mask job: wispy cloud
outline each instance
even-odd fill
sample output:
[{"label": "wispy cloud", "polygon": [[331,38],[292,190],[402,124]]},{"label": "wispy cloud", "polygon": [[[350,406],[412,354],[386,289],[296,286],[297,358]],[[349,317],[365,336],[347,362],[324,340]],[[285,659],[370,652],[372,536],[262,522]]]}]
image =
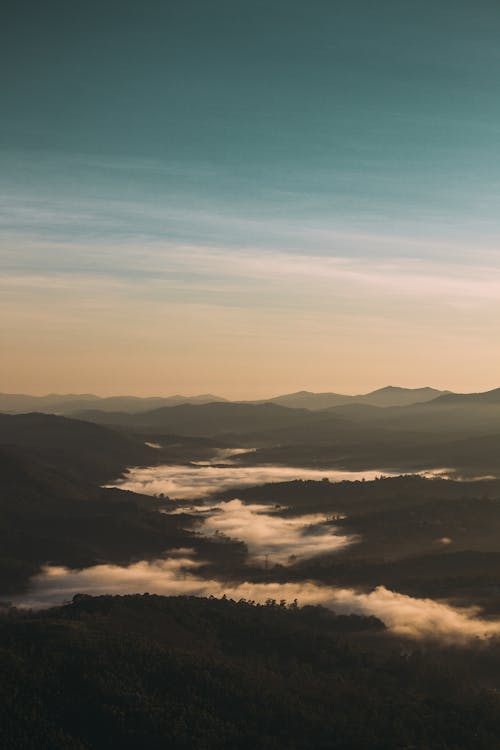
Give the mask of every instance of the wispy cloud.
[{"label": "wispy cloud", "polygon": [[[186,388],[248,397],[301,388],[324,390],[362,391],[396,380],[409,386],[429,382],[462,390],[495,387],[492,373],[498,370],[498,350],[490,345],[497,338],[500,315],[500,270],[485,257],[474,267],[456,262],[452,267],[439,260],[401,258],[392,260],[265,250],[248,250],[161,242],[81,243],[12,241],[0,256],[0,314],[4,323],[3,338],[10,351],[3,388],[21,387],[20,372],[27,390],[114,390],[111,384],[126,377],[119,390],[146,393],[176,391]],[[46,359],[46,380],[42,383],[39,357]],[[105,365],[110,370],[105,383],[97,373]],[[85,381],[74,382],[75,373],[85,374]],[[474,362],[484,363],[480,373]],[[445,353],[444,340],[453,356]],[[86,356],[91,350],[94,364]],[[471,355],[462,362],[465,350]]]},{"label": "wispy cloud", "polygon": [[308,293],[313,287],[317,295],[329,297],[334,293],[337,299],[351,298],[355,300],[362,294],[385,295],[391,298],[425,298],[469,304],[475,300],[483,304],[500,300],[500,268],[489,257],[479,258],[474,266],[457,261],[453,266],[438,260],[415,258],[386,259],[349,257],[332,253],[328,255],[306,254],[257,249],[249,250],[173,244],[164,242],[80,244],[15,241],[3,251],[0,266],[4,270],[3,284],[31,285],[36,277],[44,284],[71,285],[102,284],[106,278],[109,284],[126,284],[137,289],[146,284],[150,293],[164,289],[201,292],[226,292],[231,289],[251,291],[252,287],[262,296],[266,291],[285,299],[287,290],[300,298],[300,289]]}]

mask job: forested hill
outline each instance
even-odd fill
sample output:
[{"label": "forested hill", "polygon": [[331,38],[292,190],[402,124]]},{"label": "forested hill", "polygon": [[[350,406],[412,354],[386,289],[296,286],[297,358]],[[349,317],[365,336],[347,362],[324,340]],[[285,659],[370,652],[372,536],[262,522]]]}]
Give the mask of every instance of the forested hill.
[{"label": "forested hill", "polygon": [[13,613],[0,620],[0,672],[0,746],[8,750],[124,750],[176,748],[186,750],[313,750],[331,748],[338,750],[445,750],[493,750],[499,747],[500,699],[497,692],[500,653],[497,647],[461,649],[419,647],[390,639],[377,619],[352,616],[337,617],[320,608],[291,608],[270,601],[266,606],[224,600],[144,596],[76,598],[72,605],[36,614]]},{"label": "forested hill", "polygon": [[236,541],[221,545],[191,532],[192,520],[188,515],[158,513],[158,502],[154,498],[114,489],[102,489],[40,460],[29,451],[17,446],[0,446],[0,597],[7,597],[26,588],[31,577],[47,562],[75,568],[106,562],[126,564],[136,560],[162,556],[169,548],[188,547],[199,550],[204,560],[219,560],[223,556],[222,565],[236,565],[246,554],[246,546]]},{"label": "forested hill", "polygon": [[127,436],[107,427],[53,415],[37,413],[15,415],[0,414],[0,445],[13,445],[27,450],[46,463],[86,481],[104,482],[118,475],[130,465],[154,463],[158,458],[158,452],[144,444],[144,441]]}]

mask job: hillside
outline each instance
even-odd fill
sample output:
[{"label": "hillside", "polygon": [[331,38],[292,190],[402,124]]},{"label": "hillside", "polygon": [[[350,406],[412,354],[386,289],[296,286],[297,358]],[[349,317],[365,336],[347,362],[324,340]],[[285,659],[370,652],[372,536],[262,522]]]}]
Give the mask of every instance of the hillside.
[{"label": "hillside", "polygon": [[195,520],[186,514],[166,514],[158,512],[159,502],[154,498],[114,489],[103,489],[42,461],[30,452],[18,446],[0,447],[0,598],[27,588],[29,578],[37,573],[47,563],[75,568],[106,562],[121,564],[162,556],[171,548],[188,547],[199,551],[205,560],[215,563],[234,565],[246,554],[245,546],[238,542],[221,545],[197,536],[189,530]]},{"label": "hillside", "polygon": [[292,427],[298,425],[311,426],[319,424],[324,421],[339,422],[333,415],[321,412],[315,413],[305,409],[293,409],[269,403],[257,404],[228,402],[197,405],[188,404],[162,408],[139,414],[111,413],[84,411],[79,413],[79,418],[110,425],[123,426],[133,429],[156,432],[168,432],[180,435],[207,436],[221,435],[228,433],[235,435],[258,431],[273,430]]},{"label": "hillside", "polygon": [[63,417],[45,414],[32,413],[30,414],[12,415],[0,414],[0,445],[15,445],[34,451],[40,459],[62,470],[67,471],[88,482],[93,481],[102,483],[119,474],[130,465],[154,463],[158,458],[158,452],[145,445],[143,441],[124,435],[106,427]]},{"label": "hillside", "polygon": [[[111,412],[139,413],[184,404],[205,404],[215,402],[227,402],[229,400],[209,393],[192,396],[175,395],[164,397],[113,396],[109,397],[102,397],[91,394],[49,394],[45,396],[34,396],[27,394],[10,394],[0,393],[0,412],[13,413],[41,412],[72,416],[84,410]],[[400,406],[429,401],[449,392],[427,387],[414,389],[389,386],[372,392],[353,396],[331,392],[317,393],[306,391],[280,395],[272,398],[245,402],[259,404],[270,403],[291,408],[319,410],[352,403],[365,403],[377,406]]]},{"label": "hillside", "polygon": [[473,394],[465,396],[446,395],[430,401],[406,406],[377,407],[367,404],[352,404],[335,407],[328,410],[331,415],[351,421],[363,427],[376,426],[384,429],[447,434],[450,438],[459,434],[464,438],[473,435],[493,433],[500,431],[500,398],[495,397],[496,392],[491,392],[491,395],[481,394],[479,399]]},{"label": "hillside", "polygon": [[489,391],[483,392],[463,394],[451,393],[442,395],[433,402],[432,406],[448,406],[452,407],[463,406],[486,405],[500,405],[500,387]]},{"label": "hillside", "polygon": [[104,411],[125,411],[133,413],[150,410],[164,406],[172,406],[183,403],[208,403],[214,401],[222,401],[226,399],[210,394],[202,394],[195,396],[187,396],[177,395],[166,397],[146,397],[124,396],[100,397],[93,394],[51,394],[44,396],[34,396],[26,394],[9,394],[1,393],[0,398],[0,412],[15,413],[37,412],[62,414],[71,416],[75,412],[84,409],[96,409]]},{"label": "hillside", "polygon": [[381,623],[373,618],[334,615],[316,607],[292,608],[270,601],[265,607],[227,600],[141,596],[75,597],[72,604],[45,612],[29,614],[14,613],[0,621],[2,683],[0,687],[0,742],[2,747],[29,750],[124,750],[172,748],[176,750],[253,750],[257,748],[279,750],[311,750],[315,748],[374,750],[417,748],[428,750],[491,750],[499,745],[500,699],[497,692],[500,657],[498,646],[452,649],[427,647],[421,650],[387,638]]},{"label": "hillside", "polygon": [[406,406],[419,403],[424,403],[430,401],[447,393],[430,387],[417,388],[413,389],[391,386],[387,386],[367,394],[356,396],[352,399],[358,403],[364,403],[381,407]]},{"label": "hillside", "polygon": [[352,400],[353,396],[339,394],[331,392],[317,393],[306,391],[300,391],[293,393],[280,395],[267,400],[268,403],[272,403],[290,408],[296,408],[314,410],[320,410],[343,404],[348,403]]},{"label": "hillside", "polygon": [[329,392],[321,393],[315,393],[307,391],[301,391],[272,398],[269,402],[292,408],[303,408],[313,410],[329,409],[333,407],[354,404],[366,404],[383,407],[396,406],[407,406],[412,404],[426,402],[436,398],[447,392],[428,387],[414,389],[388,386],[369,393],[352,396]]}]

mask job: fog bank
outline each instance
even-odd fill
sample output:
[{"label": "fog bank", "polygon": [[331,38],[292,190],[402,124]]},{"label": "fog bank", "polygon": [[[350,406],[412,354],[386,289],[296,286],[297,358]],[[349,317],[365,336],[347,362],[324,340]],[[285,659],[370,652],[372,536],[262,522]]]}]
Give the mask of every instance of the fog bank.
[{"label": "fog bank", "polygon": [[154,495],[163,494],[173,499],[194,499],[235,488],[247,487],[274,482],[292,481],[298,479],[319,481],[326,477],[332,481],[372,480],[387,472],[376,470],[354,472],[335,470],[313,469],[271,465],[252,466],[248,467],[229,464],[215,466],[210,462],[200,462],[196,464],[182,465],[165,465],[129,468],[123,477],[108,485],[143,494]]},{"label": "fog bank", "polygon": [[309,582],[299,583],[256,583],[246,582],[235,585],[227,585],[220,581],[203,579],[195,572],[200,562],[193,560],[190,550],[178,550],[175,556],[152,562],[143,561],[129,566],[100,565],[77,571],[59,567],[48,567],[32,581],[32,592],[15,598],[13,604],[41,608],[68,601],[78,592],[95,595],[112,594],[154,593],[164,595],[226,596],[237,600],[241,598],[263,603],[268,599],[298,601],[299,605],[320,604],[337,613],[352,613],[377,616],[392,633],[415,639],[436,639],[452,643],[465,643],[471,639],[485,639],[500,636],[500,622],[482,619],[476,608],[458,608],[430,599],[419,599],[391,591],[381,586],[367,593],[354,590],[328,587]]},{"label": "fog bank", "polygon": [[206,536],[221,534],[245,542],[254,561],[262,563],[266,561],[283,563],[292,562],[301,557],[309,557],[343,548],[353,542],[356,538],[345,535],[337,535],[335,526],[331,524],[325,525],[329,518],[324,514],[309,514],[291,518],[285,518],[273,513],[272,506],[244,503],[238,499],[207,506],[195,506],[188,509],[189,513],[199,513],[202,519],[202,524],[199,530]]}]

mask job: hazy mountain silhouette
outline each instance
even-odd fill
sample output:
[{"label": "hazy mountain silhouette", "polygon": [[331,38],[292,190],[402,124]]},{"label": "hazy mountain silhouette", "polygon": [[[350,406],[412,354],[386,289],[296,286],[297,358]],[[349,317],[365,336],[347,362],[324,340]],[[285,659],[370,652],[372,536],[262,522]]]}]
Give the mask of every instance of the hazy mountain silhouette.
[{"label": "hazy mountain silhouette", "polygon": [[[129,396],[120,396],[101,398],[96,398],[94,402],[86,401],[84,405],[84,409],[95,409],[103,411],[124,411],[132,413],[138,413],[163,407],[174,406],[182,404],[202,404],[214,402],[225,402],[227,399],[210,394],[201,394],[194,396],[189,396],[175,395],[167,397],[148,397],[144,398]],[[69,415],[82,408],[82,404],[76,404],[72,402],[61,404],[59,411]]]},{"label": "hazy mountain silhouette", "polygon": [[363,403],[381,407],[409,405],[429,401],[447,393],[430,387],[412,389],[392,386],[388,386],[369,393],[352,396],[329,392],[319,393],[304,391],[282,395],[269,399],[270,402],[293,408],[304,408],[312,410],[319,410],[339,406],[357,403]]},{"label": "hazy mountain silhouette", "polygon": [[[381,405],[382,401],[431,396],[435,391],[429,388],[412,390],[388,387],[343,404],[324,409],[293,408],[272,402],[213,402],[206,404],[179,404],[135,413],[122,411],[86,410],[77,413],[78,420],[39,414],[17,415],[0,415],[0,442],[17,443],[39,452],[42,457],[87,478],[105,481],[120,474],[127,466],[203,459],[211,456],[212,445],[200,445],[194,450],[184,443],[186,437],[210,438],[220,445],[242,445],[260,448],[256,456],[248,456],[242,461],[273,461],[289,465],[408,469],[412,468],[447,467],[470,472],[476,469],[497,475],[495,453],[500,432],[500,389],[476,394],[443,394],[429,401],[397,406]],[[163,445],[160,451],[143,444],[145,440]],[[315,396],[323,398],[329,394],[304,394],[300,398]],[[481,437],[483,450],[478,449],[475,442]],[[368,397],[379,405],[368,403]]]},{"label": "hazy mountain silhouette", "polygon": [[143,442],[100,425],[53,415],[34,413],[30,414],[11,415],[0,414],[0,444],[16,445],[34,451],[39,458],[61,470],[65,470],[87,481],[104,481],[119,474],[129,465],[154,463],[158,458],[158,451],[147,446]]},{"label": "hazy mountain silhouette", "polygon": [[149,410],[166,406],[172,406],[185,403],[191,403],[200,404],[218,401],[225,401],[226,399],[210,394],[203,394],[192,396],[175,395],[167,397],[145,397],[123,396],[100,397],[93,394],[51,394],[44,396],[35,396],[23,394],[0,394],[0,411],[11,413],[42,412],[69,415],[83,409],[96,409],[104,411],[126,411],[132,413]]},{"label": "hazy mountain silhouette", "polygon": [[217,435],[225,433],[243,434],[252,431],[289,427],[296,425],[314,425],[326,420],[337,422],[338,418],[324,412],[314,413],[305,409],[293,409],[271,403],[256,404],[227,402],[223,403],[213,403],[198,405],[188,404],[162,408],[138,414],[120,413],[106,413],[99,411],[84,411],[79,413],[79,418],[106,424],[123,426],[137,429],[168,432],[183,435]]},{"label": "hazy mountain silhouette", "polygon": [[387,386],[367,394],[354,397],[354,401],[382,407],[391,406],[406,406],[430,401],[440,396],[448,393],[448,391],[442,391],[429,387],[417,388],[413,389],[391,386]]},{"label": "hazy mountain silhouette", "polygon": [[352,396],[339,394],[331,392],[317,393],[304,390],[288,394],[280,395],[258,403],[272,403],[290,408],[299,408],[311,410],[320,410],[347,403],[353,398]]},{"label": "hazy mountain silhouette", "polygon": [[[324,409],[294,408],[272,402],[255,403],[247,402],[231,402],[165,407],[140,413],[106,412],[99,410],[83,410],[76,415],[80,419],[146,433],[220,437],[224,436],[229,439],[244,439],[246,443],[291,445],[304,444],[311,453],[313,445],[329,443],[341,450],[344,439],[348,438],[351,444],[354,438],[362,445],[372,442],[376,445],[384,431],[384,444],[393,436],[394,443],[399,442],[403,433],[420,444],[424,435],[434,444],[438,438],[446,441],[500,432],[500,389],[483,394],[458,395],[444,394],[429,401],[392,406],[380,402],[415,398],[415,391],[389,387],[368,395],[365,400],[352,398],[348,403]],[[435,391],[427,389],[417,389],[417,397],[428,397]],[[379,401],[377,406],[368,400]]]},{"label": "hazy mountain silhouette", "polygon": [[[43,396],[35,396],[27,394],[10,394],[0,393],[0,412],[13,413],[24,413],[31,412],[54,413],[72,416],[83,410],[136,413],[151,411],[159,408],[187,404],[205,404],[215,402],[229,402],[228,399],[208,393],[192,396],[174,395],[166,397],[113,396],[101,397],[94,394],[50,394]],[[449,393],[428,387],[413,389],[388,386],[372,392],[353,396],[330,392],[318,393],[306,391],[280,395],[272,398],[232,403],[247,403],[258,404],[271,403],[292,408],[299,408],[311,410],[319,410],[352,403],[365,403],[380,406],[396,406],[424,402]]]},{"label": "hazy mountain silhouette", "polygon": [[70,403],[89,404],[94,402],[98,397],[93,394],[49,394],[42,396],[37,396],[26,394],[16,394],[0,393],[0,411],[13,413],[42,412],[52,413],[57,410],[62,403]]},{"label": "hazy mountain silhouette", "polygon": [[466,394],[450,393],[444,394],[433,400],[432,405],[436,407],[441,406],[461,406],[488,405],[500,405],[500,388],[496,388],[485,392],[471,393]]},{"label": "hazy mountain silhouette", "polygon": [[492,390],[491,395],[477,394],[466,395],[455,398],[454,394],[446,395],[428,402],[419,403],[408,406],[388,407],[376,407],[366,404],[353,404],[335,407],[328,410],[331,414],[367,427],[377,425],[389,429],[401,429],[420,432],[436,432],[460,434],[464,437],[473,434],[485,434],[500,431],[500,399]]}]

